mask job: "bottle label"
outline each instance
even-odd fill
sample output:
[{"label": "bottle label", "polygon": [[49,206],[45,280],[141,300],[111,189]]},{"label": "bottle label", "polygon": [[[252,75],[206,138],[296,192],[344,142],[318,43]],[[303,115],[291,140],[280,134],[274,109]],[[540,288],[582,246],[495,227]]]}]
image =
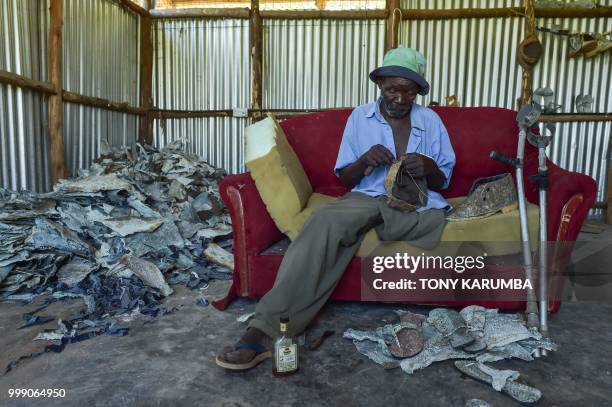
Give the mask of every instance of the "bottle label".
[{"label": "bottle label", "polygon": [[297,345],[293,344],[288,346],[277,346],[277,350],[276,354],[277,360],[277,372],[287,372],[295,370],[298,368],[298,362]]}]

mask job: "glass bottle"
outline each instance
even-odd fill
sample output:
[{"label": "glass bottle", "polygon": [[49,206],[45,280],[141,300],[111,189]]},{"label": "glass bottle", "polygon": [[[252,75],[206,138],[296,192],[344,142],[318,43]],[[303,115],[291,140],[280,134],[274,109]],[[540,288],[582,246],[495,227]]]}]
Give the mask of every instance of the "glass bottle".
[{"label": "glass bottle", "polygon": [[298,371],[298,346],[294,337],[288,334],[287,329],[289,321],[289,317],[280,317],[280,335],[274,340],[273,363],[273,375],[281,377],[288,376],[294,374]]}]

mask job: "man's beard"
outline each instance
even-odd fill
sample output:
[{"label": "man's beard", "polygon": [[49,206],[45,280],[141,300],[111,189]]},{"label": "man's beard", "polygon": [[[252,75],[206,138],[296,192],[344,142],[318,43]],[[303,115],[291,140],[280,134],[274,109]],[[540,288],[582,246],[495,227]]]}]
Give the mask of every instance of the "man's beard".
[{"label": "man's beard", "polygon": [[412,103],[406,105],[401,105],[393,102],[387,103],[383,98],[383,105],[388,115],[393,118],[401,118],[405,116],[411,112]]}]

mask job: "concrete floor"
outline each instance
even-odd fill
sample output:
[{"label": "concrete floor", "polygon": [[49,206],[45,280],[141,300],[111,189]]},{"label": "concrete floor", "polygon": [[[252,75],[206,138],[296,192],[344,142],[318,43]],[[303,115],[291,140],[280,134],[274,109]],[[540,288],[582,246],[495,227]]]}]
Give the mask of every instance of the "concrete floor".
[{"label": "concrete floor", "polygon": [[[301,373],[282,380],[271,375],[271,362],[267,361],[247,372],[229,372],[215,366],[214,357],[222,346],[233,343],[246,326],[236,321],[237,317],[254,309],[255,301],[240,299],[224,312],[194,305],[201,294],[210,299],[218,298],[227,290],[228,282],[217,282],[200,292],[177,287],[175,293],[165,301],[165,307],[179,307],[175,313],[158,318],[151,324],[149,317],[137,316],[124,323],[131,327],[129,335],[121,338],[105,336],[70,345],[60,354],[47,354],[26,361],[5,376],[0,376],[0,405],[36,406],[40,405],[141,406],[383,406],[464,406],[468,399],[477,398],[487,401],[493,406],[512,406],[518,404],[487,386],[462,376],[449,361],[433,365],[412,375],[405,374],[400,369],[385,370],[357,352],[350,341],[341,337],[346,328],[372,328],[395,320],[396,305],[345,303],[332,303],[325,308],[308,334],[311,339],[329,328],[337,332],[316,351],[301,352]],[[519,370],[527,382],[541,389],[544,396],[539,406],[612,406],[612,288],[599,302],[565,303],[550,322],[551,335],[560,347],[559,351],[530,363],[514,360],[494,363],[493,367]],[[27,306],[0,303],[0,368],[4,368],[8,362],[41,346],[31,340],[43,328],[54,327],[56,322],[23,330],[15,330],[22,324],[21,315],[36,308],[35,303]],[[581,240],[592,242],[583,249],[583,268],[609,270],[612,258],[612,227],[596,235],[581,234]],[[65,399],[46,399],[8,400],[8,391],[12,388],[61,388],[67,390]],[[76,300],[51,305],[42,315],[69,316],[82,305]],[[414,312],[427,313],[428,307],[402,307]]]}]

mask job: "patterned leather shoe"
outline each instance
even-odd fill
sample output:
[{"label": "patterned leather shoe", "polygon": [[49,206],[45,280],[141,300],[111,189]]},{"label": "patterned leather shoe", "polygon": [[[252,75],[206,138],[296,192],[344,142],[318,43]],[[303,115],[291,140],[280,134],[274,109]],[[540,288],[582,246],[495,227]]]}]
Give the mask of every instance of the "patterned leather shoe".
[{"label": "patterned leather shoe", "polygon": [[477,179],[471,188],[468,196],[462,203],[457,206],[451,214],[447,216],[447,221],[456,221],[478,219],[491,216],[500,211],[507,212],[514,210],[518,207],[516,189],[510,173],[506,173],[500,175]]}]

